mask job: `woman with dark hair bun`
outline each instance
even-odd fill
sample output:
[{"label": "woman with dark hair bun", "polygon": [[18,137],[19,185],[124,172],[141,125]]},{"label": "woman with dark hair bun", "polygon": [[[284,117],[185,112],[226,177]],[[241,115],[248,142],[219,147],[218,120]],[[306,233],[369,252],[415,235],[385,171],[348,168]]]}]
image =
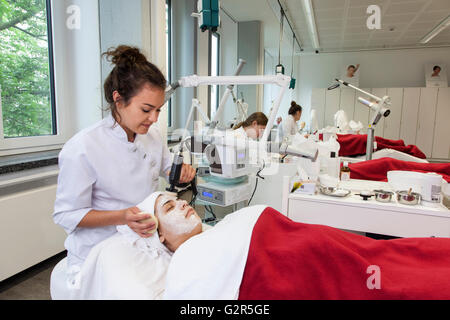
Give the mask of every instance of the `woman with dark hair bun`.
[{"label": "woman with dark hair bun", "polygon": [[[68,234],[66,241],[68,267],[73,273],[80,268],[92,248],[97,244],[115,233],[117,225],[127,225],[141,237],[149,237],[155,222],[142,222],[151,216],[147,214],[140,214],[136,205],[157,190],[159,177],[167,177],[171,166],[171,157],[166,144],[163,140],[158,129],[153,126],[157,121],[165,98],[166,79],[159,69],[147,60],[137,47],[122,46],[110,49],[103,54],[114,66],[104,83],[104,92],[111,114],[92,126],[79,132],[65,144],[59,156],[59,176],[53,216],[55,223],[61,225]],[[195,170],[189,165],[183,164],[180,183],[190,182],[195,177]]]},{"label": "woman with dark hair bun", "polygon": [[284,136],[287,136],[294,135],[299,131],[299,127],[297,125],[297,121],[299,121],[301,117],[302,111],[302,107],[295,102],[296,101],[291,101],[291,105],[289,109],[288,114],[289,114],[286,120],[285,124],[283,124],[283,132]]},{"label": "woman with dark hair bun", "polygon": [[247,137],[251,139],[255,140],[259,139],[262,135],[265,129],[268,122],[268,118],[264,113],[260,112],[255,112],[248,117],[245,121],[239,123],[235,126],[233,128],[239,136],[243,137],[243,138]]}]

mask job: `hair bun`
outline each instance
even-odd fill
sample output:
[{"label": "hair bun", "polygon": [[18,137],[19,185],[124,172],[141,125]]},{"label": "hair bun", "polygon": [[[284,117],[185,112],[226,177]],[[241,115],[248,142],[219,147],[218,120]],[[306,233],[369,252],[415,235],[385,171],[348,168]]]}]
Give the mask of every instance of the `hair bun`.
[{"label": "hair bun", "polygon": [[110,61],[114,64],[118,66],[124,66],[122,65],[130,66],[139,63],[146,63],[147,61],[144,55],[140,52],[138,48],[122,45],[116,48],[112,48],[108,50],[105,54]]},{"label": "hair bun", "polygon": [[297,104],[295,101],[291,101],[291,106],[296,106]]}]

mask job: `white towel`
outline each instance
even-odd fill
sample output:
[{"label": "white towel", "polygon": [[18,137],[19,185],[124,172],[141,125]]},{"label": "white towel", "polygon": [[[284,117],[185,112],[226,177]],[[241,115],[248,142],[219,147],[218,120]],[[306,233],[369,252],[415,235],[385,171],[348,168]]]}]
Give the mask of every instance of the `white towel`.
[{"label": "white towel", "polygon": [[[126,242],[127,242],[141,251],[146,253],[155,258],[164,255],[172,255],[171,251],[167,249],[167,247],[160,242],[159,237],[157,231],[151,236],[147,238],[142,238],[127,225],[117,225],[117,231],[122,235]],[[154,215],[154,209],[156,198],[164,192],[154,192],[140,203],[136,206],[143,212],[148,213]]]},{"label": "white towel", "polygon": [[245,267],[253,228],[261,214],[268,206],[262,205],[246,207],[228,215],[211,229],[189,239],[179,247],[172,257],[167,275],[164,299],[173,300],[234,300],[238,298],[239,290]]}]

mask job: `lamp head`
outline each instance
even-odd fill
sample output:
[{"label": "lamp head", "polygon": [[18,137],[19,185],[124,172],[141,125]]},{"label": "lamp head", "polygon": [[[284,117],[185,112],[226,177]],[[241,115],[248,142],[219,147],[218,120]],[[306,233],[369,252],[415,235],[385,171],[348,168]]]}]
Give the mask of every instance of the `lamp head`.
[{"label": "lamp head", "polygon": [[328,86],[328,90],[332,90],[338,88],[340,85],[341,84],[337,83],[333,85],[329,87]]}]

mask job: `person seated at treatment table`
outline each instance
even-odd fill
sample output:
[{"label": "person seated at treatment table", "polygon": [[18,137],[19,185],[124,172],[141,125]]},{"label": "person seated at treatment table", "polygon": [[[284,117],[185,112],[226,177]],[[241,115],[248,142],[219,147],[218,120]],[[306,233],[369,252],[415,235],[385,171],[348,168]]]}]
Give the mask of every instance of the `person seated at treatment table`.
[{"label": "person seated at treatment table", "polygon": [[249,138],[255,140],[261,138],[268,122],[268,118],[264,113],[260,112],[255,112],[248,117],[245,121],[239,123],[233,127],[234,133],[235,131],[236,136],[243,138]]},{"label": "person seated at treatment table", "polygon": [[295,102],[296,101],[291,101],[291,105],[288,112],[288,116],[285,121],[282,125],[283,136],[285,137],[295,135],[301,129],[306,125],[303,123],[301,124],[302,128],[298,128],[300,127],[296,124],[300,120],[302,113],[302,107]]}]

